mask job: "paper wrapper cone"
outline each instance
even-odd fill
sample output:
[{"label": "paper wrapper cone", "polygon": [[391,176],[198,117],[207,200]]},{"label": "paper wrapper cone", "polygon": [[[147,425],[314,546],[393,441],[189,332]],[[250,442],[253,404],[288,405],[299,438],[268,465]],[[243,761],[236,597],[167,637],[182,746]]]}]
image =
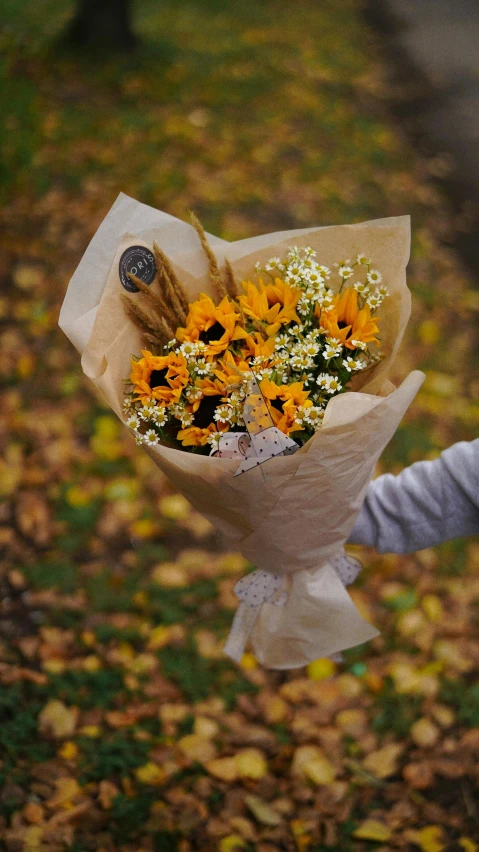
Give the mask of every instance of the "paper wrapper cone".
[{"label": "paper wrapper cone", "polygon": [[[255,263],[283,253],[290,245],[313,246],[321,263],[328,265],[364,252],[382,272],[391,295],[380,306],[381,362],[355,379],[354,390],[330,399],[322,427],[308,443],[292,456],[276,457],[242,475],[234,477],[239,460],[201,456],[164,446],[147,448],[148,453],[174,486],[257,568],[282,579],[283,600],[265,599],[253,616],[245,603],[240,606],[241,615],[227,644],[228,654],[238,660],[249,633],[256,658],[266,667],[279,669],[296,667],[367,641],[379,632],[361,617],[334,567],[334,558],[341,553],[352,529],[378,459],[425,378],[414,370],[396,390],[387,379],[387,372],[399,346],[410,312],[410,295],[406,285],[405,270],[409,256],[410,234],[409,216],[355,224],[276,233],[231,243],[208,237],[220,263],[228,256],[238,281],[252,276]],[[121,195],[95,235],[69,285],[60,317],[60,325],[82,355],[82,367],[110,406],[122,420],[123,380],[129,375],[131,355],[141,351],[141,335],[126,316],[121,305],[118,260],[128,245],[151,246],[154,239],[169,257],[191,301],[202,292],[210,292],[206,262],[193,227]]]}]

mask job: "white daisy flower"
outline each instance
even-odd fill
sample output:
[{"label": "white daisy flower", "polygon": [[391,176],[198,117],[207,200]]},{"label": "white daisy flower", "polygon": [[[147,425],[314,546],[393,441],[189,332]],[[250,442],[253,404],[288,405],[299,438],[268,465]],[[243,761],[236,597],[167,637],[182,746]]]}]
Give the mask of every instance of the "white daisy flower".
[{"label": "white daisy flower", "polygon": [[327,361],[341,354],[342,346],[338,343],[328,343],[323,350],[323,356]]},{"label": "white daisy flower", "polygon": [[141,433],[137,432],[135,434],[135,443],[138,445],[142,445],[144,442],[144,437]]},{"label": "white daisy flower", "polygon": [[318,374],[316,381],[317,385],[322,389],[327,390],[329,389],[329,385],[330,381],[333,377],[329,374],[325,373]]},{"label": "white daisy flower", "polygon": [[140,421],[137,415],[130,415],[126,421],[126,424],[130,429],[135,430],[139,428],[140,422]]},{"label": "white daisy flower", "polygon": [[158,445],[159,441],[158,437],[154,429],[149,429],[144,436],[144,440],[147,445],[151,446]]},{"label": "white daisy flower", "polygon": [[168,421],[168,418],[165,407],[157,407],[152,418],[155,424],[161,428],[161,427],[165,426]]},{"label": "white daisy flower", "polygon": [[313,406],[306,409],[305,413],[304,420],[307,424],[315,428],[319,428],[322,423],[325,414],[324,410],[317,406]]},{"label": "white daisy flower", "polygon": [[304,253],[305,257],[312,258],[316,257],[316,251],[311,248],[313,247],[308,246],[304,248]]},{"label": "white daisy flower", "polygon": [[332,307],[333,296],[330,290],[325,290],[323,291],[319,291],[316,300],[320,307],[326,309]]},{"label": "white daisy flower", "polygon": [[265,266],[265,270],[268,271],[272,271],[270,270],[281,268],[282,264],[281,263],[281,259],[278,257],[274,257],[269,259]]},{"label": "white daisy flower", "polygon": [[262,267],[260,262],[259,261],[255,263],[255,271],[258,272],[262,271]]},{"label": "white daisy flower", "polygon": [[290,339],[288,335],[283,333],[277,336],[275,340],[275,349],[280,349],[285,347],[289,345],[290,343]]},{"label": "white daisy flower", "polygon": [[342,388],[341,384],[336,377],[331,377],[331,379],[329,383],[328,391],[331,393],[335,393],[339,392]]},{"label": "white daisy flower", "polygon": [[303,406],[299,406],[296,412],[295,417],[295,423],[301,426],[303,425],[306,412],[306,410]]},{"label": "white daisy flower", "polygon": [[353,339],[350,341],[354,348],[358,348],[364,352],[367,348],[367,344],[364,342],[360,340]]},{"label": "white daisy flower", "polygon": [[359,281],[353,284],[353,288],[355,289],[358,294],[365,296],[370,292],[368,285]]},{"label": "white daisy flower", "polygon": [[190,386],[185,389],[185,396],[189,402],[194,402],[202,397],[202,393],[199,387]]},{"label": "white daisy flower", "polygon": [[207,439],[207,443],[211,445],[214,449],[218,449],[221,437],[224,433],[225,432],[219,431],[210,434]]},{"label": "white daisy flower", "polygon": [[198,353],[198,349],[196,343],[189,341],[185,341],[179,348],[178,352],[184,355],[186,359],[190,359],[194,357]]},{"label": "white daisy flower", "polygon": [[360,358],[348,357],[342,361],[343,365],[348,372],[357,371],[364,369],[367,364]]},{"label": "white daisy flower", "polygon": [[138,414],[141,419],[145,421],[149,420],[153,417],[156,407],[156,403],[153,399],[145,404],[138,410]]},{"label": "white daisy flower", "polygon": [[379,271],[375,269],[371,269],[367,274],[366,278],[369,284],[374,285],[380,284],[382,280],[382,275]]},{"label": "white daisy flower", "polygon": [[303,349],[305,353],[308,357],[313,357],[319,353],[320,349],[320,345],[318,341],[312,340],[308,340],[304,345]]},{"label": "white daisy flower", "polygon": [[353,270],[350,266],[346,265],[343,265],[338,268],[338,272],[343,279],[346,280],[350,278],[353,274]]},{"label": "white daisy flower", "polygon": [[321,274],[325,279],[329,279],[331,275],[331,271],[327,266],[321,265],[317,268]]},{"label": "white daisy flower", "polygon": [[370,265],[371,261],[371,260],[367,258],[364,254],[360,253],[357,256],[356,262],[362,265]]},{"label": "white daisy flower", "polygon": [[195,369],[199,375],[206,375],[211,372],[214,366],[217,366],[212,362],[208,362],[203,358],[198,358],[195,364]]},{"label": "white daisy flower", "polygon": [[313,269],[308,272],[307,276],[305,276],[309,286],[313,286],[316,288],[320,287],[324,285],[324,279],[322,275],[317,270]]},{"label": "white daisy flower", "polygon": [[217,407],[213,416],[215,421],[218,421],[230,423],[234,420],[234,410],[232,406],[227,404],[222,404]]},{"label": "white daisy flower", "polygon": [[380,306],[383,300],[383,298],[377,292],[371,294],[367,297],[366,301],[370,308],[374,310]]},{"label": "white daisy flower", "polygon": [[377,291],[382,298],[384,298],[391,295],[387,287],[384,284],[377,288]]},{"label": "white daisy flower", "polygon": [[180,418],[182,426],[182,428],[186,428],[192,425],[194,421],[194,414],[191,412],[189,412],[185,409],[183,409],[180,414]]},{"label": "white daisy flower", "polygon": [[253,370],[257,381],[261,381],[265,378],[269,378],[273,372],[272,368],[265,368],[257,370]]},{"label": "white daisy flower", "polygon": [[309,300],[303,297],[301,298],[300,298],[297,304],[297,310],[302,316],[306,315],[309,311],[311,306]]}]

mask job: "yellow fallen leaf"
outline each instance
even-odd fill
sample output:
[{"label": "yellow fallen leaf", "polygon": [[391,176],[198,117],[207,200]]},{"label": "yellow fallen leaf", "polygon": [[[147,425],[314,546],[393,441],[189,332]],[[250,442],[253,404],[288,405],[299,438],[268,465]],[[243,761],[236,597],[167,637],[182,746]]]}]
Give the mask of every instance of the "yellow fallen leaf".
[{"label": "yellow fallen leaf", "polygon": [[414,723],[411,728],[411,736],[415,743],[424,747],[430,747],[436,744],[440,736],[440,729],[430,720],[424,717]]},{"label": "yellow fallen leaf", "polygon": [[219,848],[220,852],[234,852],[239,849],[245,849],[247,845],[246,841],[239,835],[229,835],[220,839]]},{"label": "yellow fallen leaf", "polygon": [[100,736],[102,732],[102,728],[98,725],[83,725],[79,730],[79,734],[92,738],[96,738]]},{"label": "yellow fallen leaf", "polygon": [[431,713],[434,718],[438,724],[442,727],[449,727],[454,724],[455,720],[455,715],[453,710],[445,705],[438,704],[431,707]]},{"label": "yellow fallen leaf", "polygon": [[22,848],[23,852],[42,852],[45,848],[42,842],[42,837],[45,830],[45,826],[33,825],[27,828],[23,836],[23,843]]},{"label": "yellow fallen leaf", "polygon": [[222,644],[214,632],[206,629],[200,629],[195,631],[194,636],[198,652],[201,656],[210,659],[221,659],[223,656]]},{"label": "yellow fallen leaf", "polygon": [[300,775],[318,785],[326,785],[331,784],[334,780],[336,772],[334,767],[318,746],[306,745],[298,747],[295,751],[291,768],[292,773],[296,775]]},{"label": "yellow fallen leaf", "polygon": [[137,780],[144,784],[158,785],[163,783],[166,777],[166,774],[163,768],[152,762],[149,762],[137,768],[133,771]]},{"label": "yellow fallen leaf", "polygon": [[380,842],[387,842],[391,837],[391,829],[381,821],[374,819],[366,819],[353,832],[353,836],[362,839]]},{"label": "yellow fallen leaf", "polygon": [[279,826],[282,822],[282,817],[269,804],[265,802],[258,796],[252,794],[245,796],[244,800],[245,804],[257,821],[264,825],[273,826]]},{"label": "yellow fallen leaf", "polygon": [[437,640],[434,645],[433,650],[434,655],[452,668],[462,673],[469,671],[473,668],[474,664],[473,660],[465,657],[461,652],[457,642],[445,640]]},{"label": "yellow fallen leaf", "polygon": [[170,626],[160,625],[152,630],[147,645],[147,650],[158,650],[168,645],[171,640],[171,630]]},{"label": "yellow fallen leaf", "polygon": [[56,657],[52,657],[42,661],[42,669],[46,672],[50,674],[61,674],[65,671],[66,667],[66,663],[62,660]]},{"label": "yellow fallen leaf", "polygon": [[193,732],[207,739],[214,738],[219,732],[219,726],[216,721],[207,717],[197,716],[195,719]]},{"label": "yellow fallen leaf", "polygon": [[424,852],[443,852],[446,848],[446,844],[444,839],[444,835],[442,827],[438,825],[430,825],[418,830],[413,830],[408,833],[408,838]]},{"label": "yellow fallen leaf", "polygon": [[161,514],[168,519],[176,521],[183,521],[187,519],[192,510],[190,503],[181,494],[171,494],[159,500],[159,509]]},{"label": "yellow fallen leaf", "polygon": [[440,338],[440,328],[435,320],[431,319],[426,319],[418,326],[418,337],[422,343],[428,346],[434,346]]},{"label": "yellow fallen leaf", "polygon": [[363,761],[363,767],[368,771],[372,773],[376,778],[381,779],[385,778],[396,773],[397,769],[397,761],[404,748],[401,744],[392,743],[372,752],[365,757]]},{"label": "yellow fallen leaf", "polygon": [[311,680],[318,681],[331,677],[336,672],[336,664],[328,658],[321,658],[310,663],[307,667],[308,676]]},{"label": "yellow fallen leaf", "polygon": [[159,563],[153,570],[151,577],[154,582],[162,586],[170,588],[181,588],[186,586],[188,582],[188,574],[185,568],[176,563],[171,562]]},{"label": "yellow fallen leaf", "polygon": [[254,670],[258,665],[257,661],[254,655],[246,651],[241,658],[240,665],[243,670]]},{"label": "yellow fallen leaf", "polygon": [[128,669],[134,674],[148,674],[158,666],[158,659],[153,653],[140,653],[133,658],[128,664]]},{"label": "yellow fallen leaf", "polygon": [[49,807],[53,809],[60,806],[65,807],[72,807],[72,801],[77,795],[81,794],[81,789],[75,778],[65,776],[54,780],[56,790],[53,795],[44,803]]},{"label": "yellow fallen leaf", "polygon": [[181,738],[178,742],[178,746],[184,755],[188,757],[192,760],[196,760],[203,763],[213,760],[216,756],[216,747],[211,741],[203,736],[196,734],[190,734]]},{"label": "yellow fallen leaf", "polygon": [[102,663],[98,656],[92,654],[87,656],[83,659],[82,666],[82,670],[89,672],[94,672],[99,671],[102,667]]},{"label": "yellow fallen leaf", "polygon": [[335,718],[336,725],[345,733],[357,739],[359,739],[366,729],[368,725],[368,718],[366,713],[364,710],[351,708],[340,711]]},{"label": "yellow fallen leaf", "polygon": [[75,760],[78,756],[79,751],[76,743],[68,739],[61,747],[58,751],[58,755],[65,760]]},{"label": "yellow fallen leaf", "polygon": [[266,775],[268,770],[266,761],[261,751],[255,748],[248,748],[242,750],[236,754],[235,759],[239,777],[255,779],[260,779]]},{"label": "yellow fallen leaf", "polygon": [[207,762],[205,765],[206,770],[215,777],[224,781],[231,782],[236,780],[238,776],[238,769],[235,757],[226,757],[222,758],[218,758]]},{"label": "yellow fallen leaf", "polygon": [[265,720],[270,724],[275,724],[284,720],[288,714],[288,704],[279,696],[275,696],[273,695],[263,704]]},{"label": "yellow fallen leaf", "polygon": [[444,617],[444,609],[441,601],[437,595],[427,594],[422,598],[421,605],[423,610],[428,620],[434,623],[440,622]]},{"label": "yellow fallen leaf", "polygon": [[63,702],[53,699],[46,704],[40,712],[38,718],[38,724],[39,732],[42,734],[59,738],[70,736],[74,733],[77,723],[79,714],[79,710],[76,706],[71,707],[67,707]]}]

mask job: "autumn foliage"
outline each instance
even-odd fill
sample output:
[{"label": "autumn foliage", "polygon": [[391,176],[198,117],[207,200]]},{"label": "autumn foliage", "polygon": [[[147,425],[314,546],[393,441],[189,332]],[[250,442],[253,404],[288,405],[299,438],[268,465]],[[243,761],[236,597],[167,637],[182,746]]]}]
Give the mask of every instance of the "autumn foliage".
[{"label": "autumn foliage", "polygon": [[81,373],[77,356],[56,325],[67,281],[93,233],[120,190],[182,218],[195,209],[207,229],[230,240],[291,227],[348,222],[411,212],[414,237],[409,279],[415,302],[407,343],[397,364],[397,379],[416,366],[426,371],[426,383],[381,461],[381,470],[396,471],[420,458],[432,458],[453,442],[478,436],[477,381],[474,377],[474,320],[479,296],[455,252],[444,245],[464,223],[453,217],[434,180],[449,167],[446,158],[421,156],[389,117],[388,101],[397,95],[379,58],[377,37],[364,25],[357,0],[243,3],[139,2],[136,22],[143,52],[96,62],[52,53],[53,36],[64,29],[68,3],[56,2],[7,7],[8,28],[0,34],[3,49],[1,111],[4,116],[0,271],[4,280],[0,298],[1,457],[0,466],[0,847],[8,852],[197,852],[370,852],[475,852],[478,754],[477,618],[479,547],[475,540],[453,542],[406,557],[356,551],[366,566],[351,592],[358,607],[382,632],[369,646],[346,652],[343,665],[320,659],[303,671],[265,672],[248,652],[237,669],[220,650],[236,603],[231,587],[245,567],[237,553],[225,553],[209,525],[165,482],[130,436],[93,395]]}]

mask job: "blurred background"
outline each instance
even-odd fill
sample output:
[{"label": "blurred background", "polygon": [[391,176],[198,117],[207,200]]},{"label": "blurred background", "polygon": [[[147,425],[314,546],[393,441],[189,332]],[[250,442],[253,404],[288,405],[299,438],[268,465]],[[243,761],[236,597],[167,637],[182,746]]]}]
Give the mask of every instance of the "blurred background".
[{"label": "blurred background", "polygon": [[360,611],[382,631],[371,644],[346,652],[344,665],[320,659],[302,671],[264,672],[249,652],[237,668],[222,656],[221,647],[236,604],[231,588],[245,567],[238,553],[225,553],[212,528],[169,485],[95,396],[81,372],[78,355],[57,328],[58,313],[69,278],[93,234],[120,191],[184,219],[192,208],[209,231],[233,240],[279,229],[352,222],[410,212],[413,238],[409,282],[413,295],[412,318],[392,378],[399,382],[413,367],[426,371],[426,383],[383,456],[377,472],[397,472],[417,459],[433,459],[454,441],[475,439],[479,420],[477,360],[477,8],[472,2],[370,2],[363,0],[264,0],[256,5],[233,0],[77,0],[2,0],[0,79],[1,148],[0,377],[2,382],[0,488],[0,847],[8,852],[117,852],[236,852],[388,850],[478,851],[476,790],[479,741],[479,689],[476,682],[479,542],[462,539],[403,558],[355,549],[365,567],[350,593]]}]

